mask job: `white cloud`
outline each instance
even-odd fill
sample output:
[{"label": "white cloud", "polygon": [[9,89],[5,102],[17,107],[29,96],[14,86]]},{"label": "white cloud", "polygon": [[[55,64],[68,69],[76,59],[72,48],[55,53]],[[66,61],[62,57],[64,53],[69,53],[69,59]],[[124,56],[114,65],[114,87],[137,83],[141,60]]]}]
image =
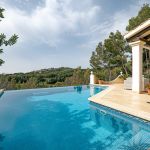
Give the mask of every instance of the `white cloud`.
[{"label": "white cloud", "polygon": [[[6,62],[1,68],[0,72],[13,72],[28,71],[48,67],[55,67],[68,65],[72,67],[78,66],[79,64],[83,66],[87,66],[89,65],[88,61],[92,50],[94,50],[96,43],[97,43],[107,37],[110,32],[118,30],[124,31],[125,27],[127,24],[128,20],[132,15],[136,15],[139,8],[139,4],[132,6],[127,10],[126,8],[120,11],[117,11],[113,14],[111,14],[105,18],[104,14],[101,16],[101,11],[103,8],[99,5],[95,5],[93,0],[45,0],[45,5],[40,5],[33,10],[30,14],[24,10],[20,10],[19,8],[10,6],[6,1],[0,3],[0,5],[6,9],[5,14],[5,18],[0,24],[0,33],[3,32],[9,35],[16,33],[19,35],[19,39],[16,45],[7,49],[2,57]],[[71,60],[68,64],[68,57]],[[76,57],[81,61],[76,61]]]},{"label": "white cloud", "polygon": [[[96,6],[90,7],[85,11],[84,9],[79,11],[72,11],[73,8],[69,5],[72,1],[70,0],[62,0],[61,3],[57,0],[46,0],[45,6],[43,7],[37,7],[30,15],[16,8],[12,8],[9,6],[5,5],[6,10],[5,15],[6,19],[4,19],[0,26],[1,27],[0,31],[4,31],[6,33],[18,33],[20,37],[20,39],[30,40],[36,37],[37,38],[43,38],[43,36],[49,39],[55,38],[59,38],[61,34],[67,31],[73,31],[78,30],[78,27],[84,25],[84,27],[88,26],[99,11],[100,7]],[[92,0],[87,0],[90,4]]]},{"label": "white cloud", "polygon": [[[43,54],[39,55],[37,54],[39,50],[36,51],[34,48],[39,46],[40,44],[47,45],[47,49],[53,48],[54,48],[66,39],[63,39],[64,35],[65,34],[70,32],[75,33],[80,32],[78,33],[84,32],[89,28],[92,22],[94,23],[96,15],[100,12],[100,7],[92,5],[92,0],[85,0],[83,3],[86,9],[73,9],[74,5],[72,5],[73,1],[71,0],[60,0],[62,1],[54,0],[46,0],[44,7],[38,7],[30,14],[29,14],[22,10],[10,6],[5,3],[0,3],[6,10],[5,15],[5,19],[1,22],[0,27],[0,32],[4,32],[9,36],[14,33],[16,33],[19,35],[19,39],[17,43],[14,47],[8,48],[9,52],[7,50],[2,57],[6,62],[1,68],[1,72],[5,72],[26,71],[34,69],[32,68],[36,68],[45,67],[39,64],[42,62],[48,68],[47,62],[51,64],[48,66],[52,66],[52,63],[56,61],[52,61],[53,55],[50,51],[49,54]],[[35,66],[31,65],[32,61],[36,62]],[[36,56],[33,58],[34,54],[38,57],[36,60]],[[45,59],[41,58],[43,56],[45,56]],[[29,67],[21,67],[25,65]],[[59,62],[57,60],[57,67]],[[27,53],[30,53],[27,57]],[[48,59],[47,56],[51,56]],[[35,60],[30,59],[32,58]],[[48,60],[47,61],[42,60]]]}]

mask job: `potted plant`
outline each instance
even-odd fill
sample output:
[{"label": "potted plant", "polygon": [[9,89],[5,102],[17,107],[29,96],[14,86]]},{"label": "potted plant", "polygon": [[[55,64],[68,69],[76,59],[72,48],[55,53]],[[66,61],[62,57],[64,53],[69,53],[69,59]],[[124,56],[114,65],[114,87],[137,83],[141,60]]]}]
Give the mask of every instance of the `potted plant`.
[{"label": "potted plant", "polygon": [[146,85],[146,88],[149,95],[150,95],[150,83]]}]

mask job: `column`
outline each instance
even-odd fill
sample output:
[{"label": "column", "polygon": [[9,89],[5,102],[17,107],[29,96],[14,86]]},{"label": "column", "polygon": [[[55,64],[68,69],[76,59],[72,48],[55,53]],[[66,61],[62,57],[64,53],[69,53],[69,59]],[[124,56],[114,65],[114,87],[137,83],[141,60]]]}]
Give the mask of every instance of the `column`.
[{"label": "column", "polygon": [[90,79],[90,84],[95,84],[95,78],[93,72],[91,70]]},{"label": "column", "polygon": [[144,42],[142,41],[135,41],[137,42],[130,43],[130,44],[132,48],[132,91],[134,92],[141,93],[142,91],[142,89],[143,85],[141,84],[145,84],[142,81],[143,65],[143,48]]}]

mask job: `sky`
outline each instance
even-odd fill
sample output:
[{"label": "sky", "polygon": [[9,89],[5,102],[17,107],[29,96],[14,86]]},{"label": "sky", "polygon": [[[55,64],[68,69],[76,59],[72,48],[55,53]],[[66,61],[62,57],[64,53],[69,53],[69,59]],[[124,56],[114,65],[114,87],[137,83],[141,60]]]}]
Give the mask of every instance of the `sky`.
[{"label": "sky", "polygon": [[5,17],[0,23],[0,33],[5,33],[8,38],[13,34],[18,34],[19,38],[16,44],[10,47],[4,47],[4,53],[0,56],[5,62],[0,68],[0,73],[30,72],[29,71],[42,69],[54,67],[76,67],[80,66],[83,68],[90,67],[89,61],[92,51],[94,51],[98,43],[108,37],[110,32],[114,32],[119,29],[124,35],[125,31],[125,28],[127,25],[130,18],[137,15],[138,11],[144,3],[150,3],[150,0],[0,0],[0,7],[5,8]]}]

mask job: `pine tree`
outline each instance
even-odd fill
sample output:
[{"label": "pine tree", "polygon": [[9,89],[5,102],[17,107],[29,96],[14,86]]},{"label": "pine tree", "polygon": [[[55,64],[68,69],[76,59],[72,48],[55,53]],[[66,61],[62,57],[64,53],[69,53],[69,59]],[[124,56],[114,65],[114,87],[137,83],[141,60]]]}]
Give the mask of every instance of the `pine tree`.
[{"label": "pine tree", "polygon": [[139,14],[135,17],[131,17],[133,18],[129,19],[129,23],[126,28],[127,31],[133,30],[134,28],[138,26],[145,21],[150,18],[150,8],[149,4],[144,4],[143,6],[138,13]]}]

